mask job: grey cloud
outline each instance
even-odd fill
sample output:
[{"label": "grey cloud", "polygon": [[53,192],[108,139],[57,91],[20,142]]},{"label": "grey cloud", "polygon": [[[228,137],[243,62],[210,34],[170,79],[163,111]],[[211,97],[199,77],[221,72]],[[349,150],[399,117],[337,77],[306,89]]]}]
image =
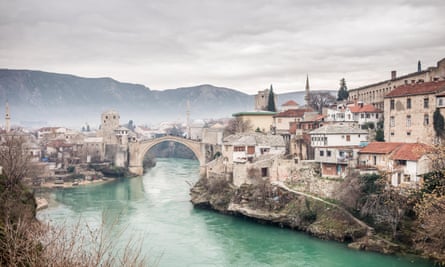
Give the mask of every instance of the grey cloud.
[{"label": "grey cloud", "polygon": [[385,78],[389,68],[409,69],[420,58],[428,65],[432,65],[444,56],[445,35],[442,28],[445,22],[441,9],[444,5],[442,0],[412,1],[323,1],[288,1],[284,0],[274,1],[198,1],[194,0],[138,1],[14,1],[0,0],[0,67],[13,68],[29,68],[71,73],[88,76],[109,76],[124,81],[141,83],[156,89],[170,88],[207,83],[239,89],[252,93],[273,83],[279,91],[301,90],[307,73],[311,74],[311,83],[314,88],[336,89],[340,78],[345,77],[351,87],[374,81],[375,77]]}]

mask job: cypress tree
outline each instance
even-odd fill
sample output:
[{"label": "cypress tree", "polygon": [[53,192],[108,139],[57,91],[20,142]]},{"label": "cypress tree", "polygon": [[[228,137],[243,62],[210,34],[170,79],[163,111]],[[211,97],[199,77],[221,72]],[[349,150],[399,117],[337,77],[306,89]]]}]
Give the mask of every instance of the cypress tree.
[{"label": "cypress tree", "polygon": [[441,137],[443,137],[445,129],[444,130],[445,125],[444,118],[440,112],[438,108],[437,107],[433,115],[433,126],[436,133],[436,136]]},{"label": "cypress tree", "polygon": [[275,100],[272,86],[271,84],[270,88],[268,100],[268,105],[267,110],[270,111],[275,112],[276,110],[275,104]]},{"label": "cypress tree", "polygon": [[347,90],[346,82],[344,78],[343,77],[340,81],[340,88],[339,88],[337,100],[339,101],[343,100],[347,100],[349,96],[349,92]]}]

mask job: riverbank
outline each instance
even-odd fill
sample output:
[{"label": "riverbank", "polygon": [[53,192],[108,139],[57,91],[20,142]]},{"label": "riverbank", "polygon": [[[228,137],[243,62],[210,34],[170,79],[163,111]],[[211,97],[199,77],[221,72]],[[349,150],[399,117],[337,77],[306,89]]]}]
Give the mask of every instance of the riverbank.
[{"label": "riverbank", "polygon": [[[46,182],[40,184],[39,188],[42,188],[50,190],[55,189],[64,189],[71,188],[94,185],[99,185],[115,181],[116,179],[117,178],[112,178],[108,177],[104,179],[104,178],[92,180],[83,180],[77,181],[74,183],[67,182],[61,183],[55,183],[54,181]],[[35,197],[36,205],[36,211],[39,211],[45,209],[49,207],[49,202],[47,198],[40,195]]]},{"label": "riverbank", "polygon": [[61,188],[71,188],[79,186],[83,186],[96,184],[100,184],[114,181],[117,178],[100,178],[102,179],[87,180],[85,179],[79,180],[75,182],[63,182],[63,181],[59,183],[56,181],[52,181],[44,182],[40,184],[40,187],[45,188],[56,188],[54,189]]},{"label": "riverbank", "polygon": [[384,254],[393,254],[401,252],[401,247],[376,235],[374,229],[354,216],[343,208],[337,205],[307,194],[289,189],[283,184],[271,184],[267,182],[261,182],[255,185],[244,185],[236,187],[223,179],[213,179],[201,178],[190,191],[192,205],[196,207],[211,209],[227,214],[245,216],[260,221],[305,232],[320,239],[331,240],[348,243],[350,248],[361,250],[377,252]]}]

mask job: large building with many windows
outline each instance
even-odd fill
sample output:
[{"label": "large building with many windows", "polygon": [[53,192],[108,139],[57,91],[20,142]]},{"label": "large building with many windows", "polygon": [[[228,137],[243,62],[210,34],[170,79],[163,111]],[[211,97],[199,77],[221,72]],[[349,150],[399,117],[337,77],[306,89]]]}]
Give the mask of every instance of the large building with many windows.
[{"label": "large building with many windows", "polygon": [[398,87],[386,95],[384,99],[384,114],[385,120],[384,124],[385,142],[400,142],[415,143],[420,142],[430,144],[435,144],[438,140],[434,128],[433,115],[437,108],[444,117],[445,113],[445,81],[435,81],[431,82],[422,82],[413,84],[409,84]]},{"label": "large building with many windows", "polygon": [[395,70],[391,71],[391,75],[390,79],[353,89],[349,89],[349,100],[352,101],[356,100],[372,104],[379,109],[384,109],[384,97],[393,90],[398,87],[403,85],[416,84],[420,82],[428,82],[445,80],[445,57],[439,61],[435,67],[429,67],[423,71],[421,67],[420,62],[418,62],[417,71],[398,77]]}]

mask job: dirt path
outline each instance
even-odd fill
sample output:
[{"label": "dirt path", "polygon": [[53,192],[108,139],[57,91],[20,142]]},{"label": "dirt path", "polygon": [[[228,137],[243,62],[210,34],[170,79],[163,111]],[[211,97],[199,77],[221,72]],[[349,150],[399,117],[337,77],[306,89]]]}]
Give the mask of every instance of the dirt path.
[{"label": "dirt path", "polygon": [[286,186],[283,182],[279,181],[275,181],[270,183],[288,191],[300,195],[317,200],[335,208],[339,209],[349,216],[352,219],[356,222],[363,227],[367,228],[367,235],[373,235],[376,233],[375,232],[374,228],[373,228],[357,218],[348,211],[342,207],[336,204],[327,201],[323,199],[303,192],[294,190]]}]

